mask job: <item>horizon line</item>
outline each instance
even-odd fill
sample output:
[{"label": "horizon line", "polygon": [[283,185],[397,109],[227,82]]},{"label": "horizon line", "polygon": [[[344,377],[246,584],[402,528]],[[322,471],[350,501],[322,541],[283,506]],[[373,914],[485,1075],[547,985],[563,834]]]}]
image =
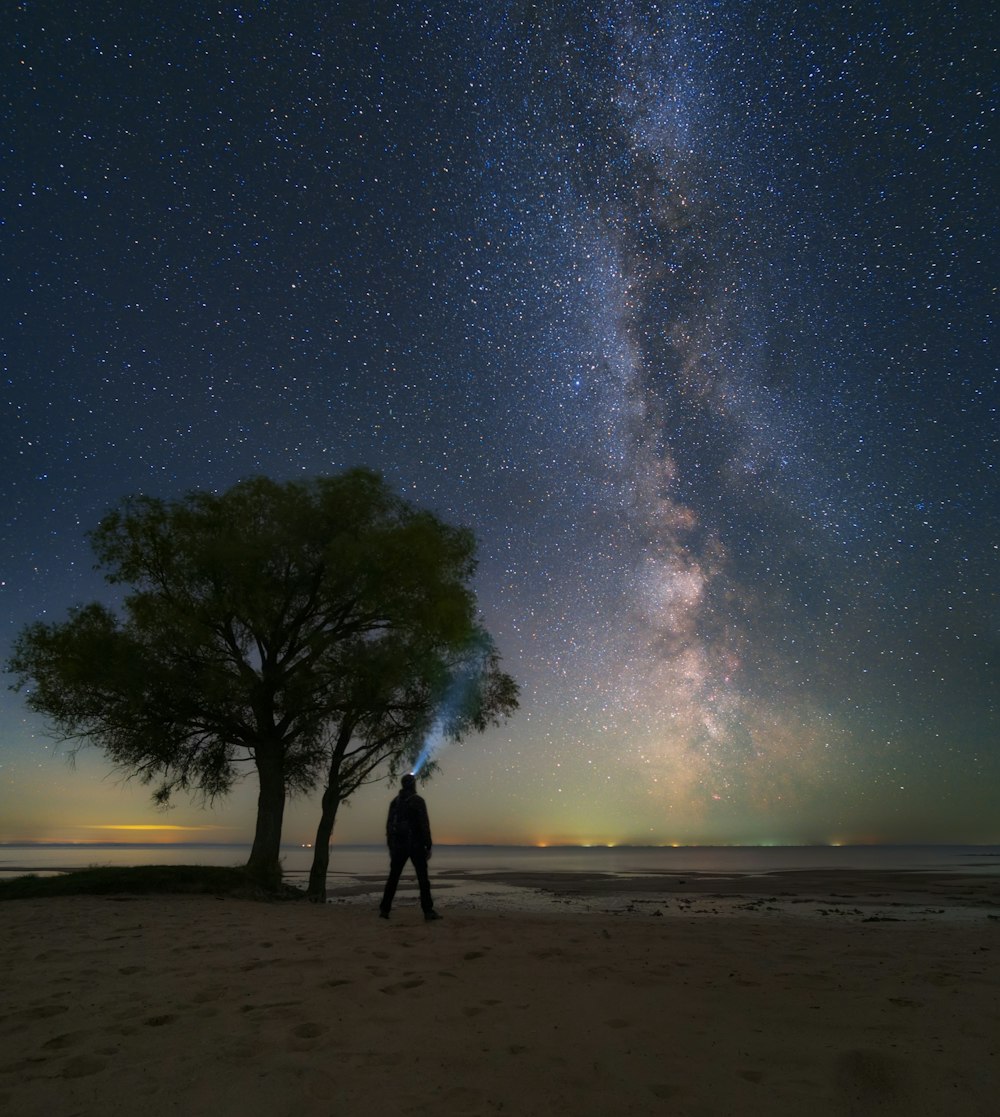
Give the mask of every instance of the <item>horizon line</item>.
[{"label": "horizon line", "polygon": [[[577,849],[582,850],[677,849],[827,849],[896,847],[937,847],[1000,846],[999,839],[989,841],[944,841],[922,840],[905,841],[769,842],[618,843],[530,842],[435,842],[435,848],[530,849],[541,850]],[[180,848],[250,848],[251,841],[227,842],[195,841],[152,841],[30,840],[0,841],[0,848],[101,848],[105,847]],[[331,848],[350,849],[383,848],[384,842],[331,842]],[[313,844],[289,842],[280,844],[282,850],[312,850]]]}]

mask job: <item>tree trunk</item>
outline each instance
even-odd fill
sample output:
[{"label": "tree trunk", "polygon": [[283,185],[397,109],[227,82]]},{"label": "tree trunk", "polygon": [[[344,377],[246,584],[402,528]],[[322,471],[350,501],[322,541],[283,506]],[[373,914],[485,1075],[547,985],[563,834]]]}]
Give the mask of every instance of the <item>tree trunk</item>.
[{"label": "tree trunk", "polygon": [[321,817],[317,830],[307,892],[307,898],[312,902],[321,903],[326,901],[326,883],[329,861],[329,847],[340,802],[340,790],[339,781],[332,778],[323,794],[321,806]]},{"label": "tree trunk", "polygon": [[345,714],[340,724],[330,758],[329,774],[321,803],[321,816],[314,845],[314,852],[306,898],[315,903],[326,902],[326,880],[329,862],[329,846],[343,790],[341,775],[341,767],[355,727],[356,719],[352,714]]},{"label": "tree trunk", "polygon": [[281,885],[282,875],[280,860],[280,848],[286,793],[282,746],[280,742],[270,742],[260,745],[254,750],[259,782],[258,808],[254,841],[246,869],[251,880],[266,890],[277,891]]}]

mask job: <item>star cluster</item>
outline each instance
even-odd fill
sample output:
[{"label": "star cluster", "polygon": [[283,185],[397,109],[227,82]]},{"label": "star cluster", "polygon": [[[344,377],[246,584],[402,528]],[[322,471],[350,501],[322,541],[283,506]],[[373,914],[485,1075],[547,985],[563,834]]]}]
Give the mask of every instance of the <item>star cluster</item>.
[{"label": "star cluster", "polygon": [[[8,641],[21,624],[106,592],[91,571],[84,533],[121,494],[226,487],[245,475],[309,476],[363,463],[380,469],[404,495],[474,529],[480,540],[479,596],[486,622],[523,689],[522,710],[509,725],[447,753],[431,788],[440,840],[662,842],[998,840],[996,371],[992,124],[995,69],[983,15],[941,1],[909,6],[585,2],[550,5],[248,3],[196,10],[26,1],[13,7],[4,50],[3,365],[6,387],[4,596]],[[6,837],[56,836],[66,824],[148,815],[142,790],[106,786],[96,756],[69,774],[13,696],[3,713]],[[344,840],[377,840],[384,792],[370,792],[340,825]],[[289,838],[309,840],[314,803],[292,810]],[[250,795],[215,813],[247,833]]]}]

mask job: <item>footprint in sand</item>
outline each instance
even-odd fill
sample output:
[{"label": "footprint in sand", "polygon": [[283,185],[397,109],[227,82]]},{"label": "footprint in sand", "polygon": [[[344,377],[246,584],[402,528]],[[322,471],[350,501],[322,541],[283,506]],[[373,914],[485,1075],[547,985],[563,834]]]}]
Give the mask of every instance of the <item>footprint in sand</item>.
[{"label": "footprint in sand", "polygon": [[62,1050],[77,1045],[81,1041],[87,1033],[80,1031],[78,1032],[64,1033],[53,1037],[42,1044],[42,1049]]},{"label": "footprint in sand", "polygon": [[194,994],[191,1001],[196,1004],[202,1004],[218,1000],[224,997],[227,991],[224,987],[207,987]]},{"label": "footprint in sand", "polygon": [[41,1005],[23,1010],[15,1015],[23,1020],[36,1020],[49,1018],[67,1012],[70,1006],[62,1005]]},{"label": "footprint in sand", "polygon": [[418,987],[424,984],[424,979],[412,979],[401,981],[381,988],[381,992],[391,995],[393,995],[400,991]]},{"label": "footprint in sand", "polygon": [[275,1010],[280,1010],[296,1006],[302,1003],[300,1000],[291,1000],[287,1001],[260,1003],[261,1004],[250,1003],[240,1006],[240,1013],[260,1012],[267,1013],[271,1013]]},{"label": "footprint in sand", "polygon": [[610,976],[615,973],[615,968],[607,965],[595,965],[587,968],[585,972],[588,977],[593,978],[600,978]]},{"label": "footprint in sand", "polygon": [[293,1034],[298,1038],[307,1039],[317,1038],[326,1030],[323,1025],[313,1022],[307,1021],[296,1025],[292,1030]]},{"label": "footprint in sand", "polygon": [[470,1017],[479,1015],[488,1009],[503,1003],[498,999],[483,999],[479,1005],[473,1005],[465,1007],[462,1011],[465,1016]]},{"label": "footprint in sand", "polygon": [[68,1060],[61,1072],[61,1078],[79,1078],[99,1073],[104,1070],[107,1065],[106,1060],[90,1055],[80,1055]]},{"label": "footprint in sand", "polygon": [[474,950],[465,953],[462,958],[465,960],[474,960],[485,956],[486,951],[478,950]]},{"label": "footprint in sand", "polygon": [[661,1083],[651,1084],[648,1088],[653,1095],[661,1100],[665,1100],[675,1096],[678,1092],[678,1087],[670,1084]]},{"label": "footprint in sand", "polygon": [[169,1014],[164,1014],[146,1018],[143,1022],[146,1026],[155,1027],[163,1026],[176,1021],[176,1016]]}]

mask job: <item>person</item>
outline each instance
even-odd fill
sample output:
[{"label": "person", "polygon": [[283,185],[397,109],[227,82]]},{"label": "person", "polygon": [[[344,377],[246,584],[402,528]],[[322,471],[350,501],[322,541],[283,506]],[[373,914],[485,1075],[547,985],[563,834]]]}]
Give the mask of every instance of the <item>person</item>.
[{"label": "person", "polygon": [[433,907],[427,864],[432,852],[432,837],[425,801],[417,794],[415,775],[407,774],[402,779],[399,793],[390,803],[386,825],[386,834],[390,857],[390,869],[379,910],[379,917],[388,919],[398,882],[407,860],[411,861],[417,876],[420,893],[420,904],[426,921],[441,919]]}]

